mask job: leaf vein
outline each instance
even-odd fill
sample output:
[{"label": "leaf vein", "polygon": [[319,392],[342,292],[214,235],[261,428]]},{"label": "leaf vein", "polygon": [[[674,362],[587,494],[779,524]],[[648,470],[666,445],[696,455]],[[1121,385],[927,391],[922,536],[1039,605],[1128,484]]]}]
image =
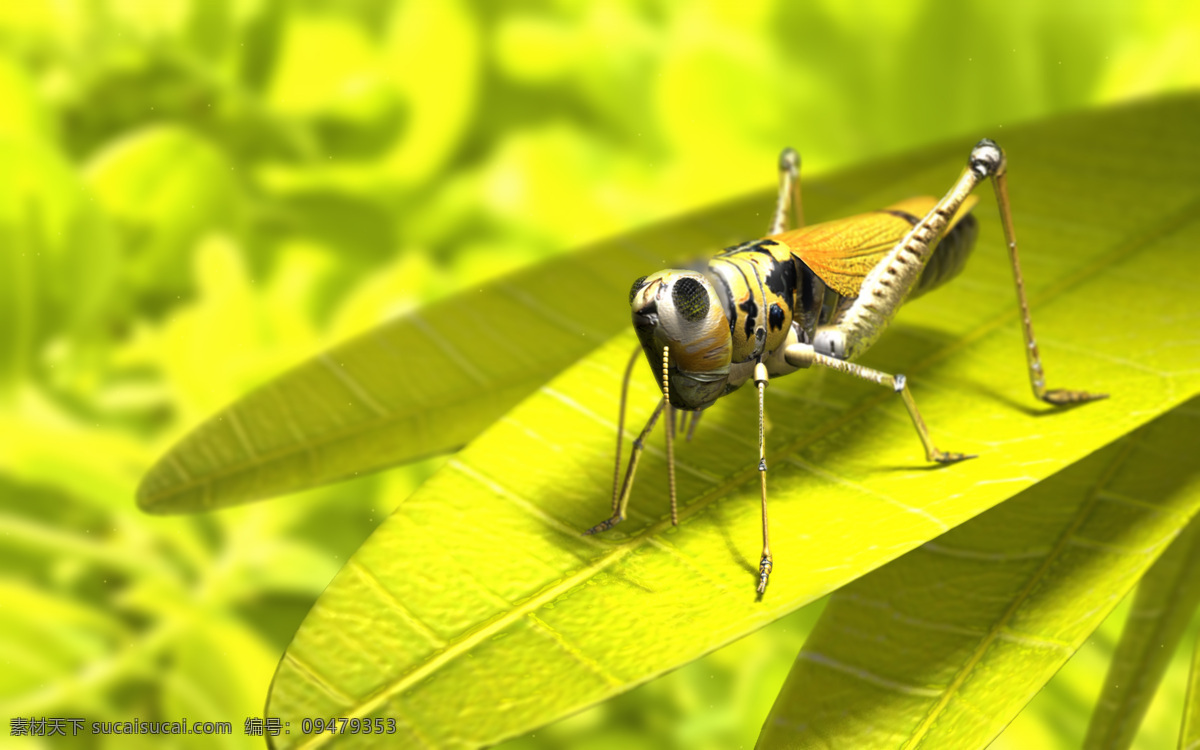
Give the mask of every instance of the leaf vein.
[{"label": "leaf vein", "polygon": [[380,417],[385,417],[389,416],[389,410],[375,400],[361,383],[345,369],[344,365],[337,363],[330,356],[328,351],[319,355],[318,359],[353,395]]},{"label": "leaf vein", "polygon": [[942,689],[910,685],[875,674],[867,670],[847,664],[815,651],[802,650],[799,657],[808,661],[859,679],[873,685],[904,694],[921,697],[936,697],[942,693]]},{"label": "leaf vein", "polygon": [[872,490],[860,484],[844,478],[815,466],[794,456],[789,456],[786,461],[830,482],[835,484],[853,489],[867,495],[878,498],[904,511],[918,516],[930,522],[942,532],[947,531],[952,527],[923,509],[908,505],[889,495]]},{"label": "leaf vein", "polygon": [[623,681],[603,668],[601,664],[584,653],[577,647],[571,644],[566,637],[532,612],[527,615],[530,621],[536,625],[535,630],[544,634],[552,640],[579,664],[599,677],[611,687],[617,688],[623,685]]},{"label": "leaf vein", "polygon": [[463,371],[480,385],[486,387],[490,385],[490,379],[479,370],[454,346],[432,329],[429,323],[417,312],[413,312],[407,317],[413,326],[425,334],[428,339]]},{"label": "leaf vein", "polygon": [[389,590],[382,583],[373,571],[359,561],[357,557],[353,557],[345,564],[372,592],[377,598],[389,607],[391,611],[410,627],[419,634],[435,649],[444,647],[447,643],[441,638],[426,624],[410,610]]},{"label": "leaf vein", "polygon": [[325,678],[310,664],[298,657],[290,648],[284,655],[283,660],[289,663],[307,682],[326,694],[336,702],[342,705],[349,706],[354,705],[355,699],[339,690],[335,685]]},{"label": "leaf vein", "polygon": [[597,548],[607,548],[607,545],[591,537],[583,535],[581,530],[549,514],[541,507],[509,490],[457,458],[453,458],[446,462],[448,466],[510,501],[532,516],[538,518],[547,526],[571,538]]},{"label": "leaf vein", "polygon": [[249,438],[239,413],[240,410],[233,408],[227,412],[231,426],[234,432],[247,455],[253,460],[257,457],[257,453]]}]

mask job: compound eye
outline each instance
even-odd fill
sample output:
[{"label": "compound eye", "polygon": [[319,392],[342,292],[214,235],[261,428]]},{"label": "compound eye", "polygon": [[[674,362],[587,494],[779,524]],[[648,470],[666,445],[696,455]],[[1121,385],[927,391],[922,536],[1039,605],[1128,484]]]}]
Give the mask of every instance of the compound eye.
[{"label": "compound eye", "polygon": [[646,285],[647,276],[641,276],[634,281],[629,294],[629,304],[631,304],[638,291]]},{"label": "compound eye", "polygon": [[687,320],[693,322],[703,319],[709,312],[710,303],[707,291],[699,281],[691,277],[683,277],[674,283],[672,290],[672,301],[676,310]]}]

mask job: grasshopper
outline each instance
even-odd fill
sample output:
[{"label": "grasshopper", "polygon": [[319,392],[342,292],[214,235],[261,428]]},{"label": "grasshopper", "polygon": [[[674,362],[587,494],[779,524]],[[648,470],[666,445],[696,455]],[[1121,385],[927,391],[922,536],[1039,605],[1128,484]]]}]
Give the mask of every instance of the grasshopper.
[{"label": "grasshopper", "polygon": [[[904,403],[929,461],[947,465],[976,456],[937,449],[902,374],[885,373],[852,362],[876,341],[903,303],[942,285],[961,272],[977,238],[977,223],[970,211],[978,200],[971,194],[982,181],[991,178],[1007,245],[1021,313],[1029,378],[1035,398],[1059,407],[1104,398],[1106,394],[1047,388],[1024,289],[1007,190],[1007,162],[1003,149],[989,138],[977,142],[960,177],[942,199],[915,197],[878,211],[807,227],[803,225],[799,154],[789,147],[780,155],[778,200],[766,237],[730,247],[696,270],[666,269],[635,280],[628,301],[640,345],[664,395],[635,441],[623,481],[618,483],[628,383],[638,352],[629,359],[622,390],[611,517],[584,532],[586,536],[608,530],[624,519],[644,441],[664,412],[672,524],[677,522],[674,456],[675,410],[693,412],[688,439],[702,411],[751,380],[758,389],[759,455],[763,539],[757,593],[764,594],[774,565],[769,545],[763,398],[770,379],[812,367],[824,367],[892,389]],[[785,230],[790,206],[796,228]]]}]

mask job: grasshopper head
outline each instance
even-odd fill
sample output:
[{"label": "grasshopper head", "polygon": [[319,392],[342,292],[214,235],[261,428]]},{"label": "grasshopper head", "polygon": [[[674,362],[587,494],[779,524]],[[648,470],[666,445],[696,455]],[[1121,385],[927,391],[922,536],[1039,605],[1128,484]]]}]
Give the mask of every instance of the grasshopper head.
[{"label": "grasshopper head", "polygon": [[702,274],[684,270],[665,270],[637,279],[631,288],[630,301],[633,323],[657,382],[661,385],[664,346],[669,349],[670,400],[673,407],[689,410],[703,409],[724,394],[730,366],[732,347],[729,322],[713,287]]}]

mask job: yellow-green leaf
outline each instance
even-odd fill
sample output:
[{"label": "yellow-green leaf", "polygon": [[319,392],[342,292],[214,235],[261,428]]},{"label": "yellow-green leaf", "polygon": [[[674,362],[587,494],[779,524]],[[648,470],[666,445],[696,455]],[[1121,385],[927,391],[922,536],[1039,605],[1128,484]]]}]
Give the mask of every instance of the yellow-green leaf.
[{"label": "yellow-green leaf", "polygon": [[1200,475],[1186,446],[1200,438],[1200,410],[1185,406],[836,593],[797,659],[760,736],[760,748],[983,748],[989,743],[1099,625],[1200,508]]},{"label": "yellow-green leaf", "polygon": [[124,275],[149,293],[172,296],[188,287],[188,264],[181,261],[207,232],[240,228],[242,217],[241,186],[233,164],[210,141],[186,128],[173,125],[149,126],[107,146],[91,159],[86,172],[87,183],[105,210],[115,219],[131,249]]},{"label": "yellow-green leaf", "polygon": [[[979,460],[930,470],[902,407],[890,392],[828,372],[805,373],[771,382],[768,445],[775,573],[765,599],[754,600],[760,528],[754,398],[747,389],[708,411],[694,442],[677,452],[682,526],[673,529],[666,514],[665,467],[657,442],[646,453],[627,522],[601,538],[578,533],[608,515],[618,383],[635,337],[620,335],[525,401],[475,441],[399,508],[334,579],[297,633],[276,674],[267,712],[295,724],[306,716],[391,717],[397,724],[396,743],[454,747],[490,744],[604,699],[714,649],[876,568],[1064,468],[1200,391],[1200,347],[1195,346],[1196,308],[1189,295],[1200,231],[1200,146],[1191,135],[1200,100],[1191,98],[1055,121],[1006,135],[1014,208],[1040,340],[1052,386],[1110,391],[1111,400],[1054,413],[1030,401],[1011,282],[993,202],[986,193],[979,208],[981,244],[961,280],[913,304],[864,361],[873,367],[904,372],[941,447],[981,454]],[[962,168],[963,153],[854,197],[854,210],[883,205],[899,196],[942,191]],[[640,369],[631,392],[635,427],[658,398],[652,377]],[[331,738],[292,735],[277,744],[312,747]]]},{"label": "yellow-green leaf", "polygon": [[0,159],[4,163],[5,177],[0,183],[0,322],[0,395],[10,384],[36,371],[43,344],[57,336],[101,329],[105,322],[102,316],[114,293],[119,262],[106,222],[84,191],[66,160],[39,139],[12,139],[0,131]]},{"label": "yellow-green leaf", "polygon": [[1200,520],[1193,520],[1141,580],[1114,658],[1104,682],[1104,687],[1090,723],[1084,747],[1117,750],[1131,745],[1158,686],[1200,600]]}]

